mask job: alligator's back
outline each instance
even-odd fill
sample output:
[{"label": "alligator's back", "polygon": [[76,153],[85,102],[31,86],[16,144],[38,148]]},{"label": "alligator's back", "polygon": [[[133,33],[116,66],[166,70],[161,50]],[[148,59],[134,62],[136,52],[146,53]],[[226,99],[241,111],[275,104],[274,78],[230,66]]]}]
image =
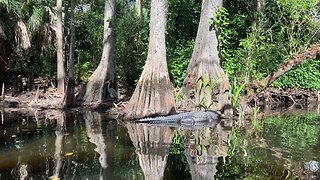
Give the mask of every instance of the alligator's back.
[{"label": "alligator's back", "polygon": [[177,127],[183,127],[190,128],[198,126],[205,126],[212,125],[218,122],[221,112],[219,111],[208,111],[204,112],[188,112],[169,116],[165,116],[152,118],[146,118],[138,120],[138,122],[143,123],[155,124],[164,126]]}]

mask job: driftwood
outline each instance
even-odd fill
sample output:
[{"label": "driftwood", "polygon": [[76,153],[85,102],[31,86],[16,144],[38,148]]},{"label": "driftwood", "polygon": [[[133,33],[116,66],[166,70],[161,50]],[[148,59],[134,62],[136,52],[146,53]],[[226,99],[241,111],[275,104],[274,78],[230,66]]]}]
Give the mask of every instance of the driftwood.
[{"label": "driftwood", "polygon": [[320,53],[320,43],[318,43],[311,45],[309,48],[304,51],[293,56],[284,64],[279,67],[277,71],[274,72],[261,81],[260,81],[256,83],[255,84],[256,87],[261,87],[264,89],[271,85],[273,81],[277,80],[280,76],[292,69],[294,67],[302,63],[307,59],[316,59],[317,57]]}]

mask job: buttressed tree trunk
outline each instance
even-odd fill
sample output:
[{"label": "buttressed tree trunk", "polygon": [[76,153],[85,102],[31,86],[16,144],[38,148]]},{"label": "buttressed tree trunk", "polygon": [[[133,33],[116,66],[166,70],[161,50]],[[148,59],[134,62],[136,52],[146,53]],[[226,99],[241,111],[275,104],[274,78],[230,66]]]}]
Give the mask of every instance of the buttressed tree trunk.
[{"label": "buttressed tree trunk", "polygon": [[148,54],[145,66],[133,95],[130,100],[126,108],[127,115],[133,117],[142,117],[152,115],[166,115],[175,112],[175,105],[174,98],[172,92],[173,88],[171,83],[169,77],[166,59],[165,34],[166,20],[166,13],[167,11],[166,0],[151,0],[151,17],[149,27],[150,25],[149,43]]},{"label": "buttressed tree trunk", "polygon": [[71,0],[71,8],[70,21],[71,19],[70,26],[70,43],[69,62],[69,69],[68,78],[67,87],[64,99],[64,107],[69,107],[73,105],[74,101],[74,87],[75,83],[74,74],[74,60],[75,42],[75,19],[74,14],[75,4],[75,0]]},{"label": "buttressed tree trunk", "polygon": [[[230,84],[227,76],[224,72],[220,65],[220,61],[218,47],[218,42],[215,27],[210,24],[211,19],[222,4],[222,0],[203,0],[200,21],[199,25],[195,44],[192,55],[191,60],[188,67],[186,76],[184,80],[184,92],[187,98],[193,100],[197,104],[204,103],[204,106],[210,107],[212,109],[219,109],[230,106],[231,102],[228,97],[228,89],[230,88]],[[207,85],[206,87],[202,87],[202,85]]]},{"label": "buttressed tree trunk", "polygon": [[86,86],[86,91],[83,97],[82,96],[82,101],[84,105],[99,105],[102,101],[108,97],[111,98],[117,96],[114,94],[110,94],[110,90],[108,90],[106,95],[106,88],[107,80],[111,87],[112,92],[115,91],[114,73],[115,73],[113,58],[114,42],[113,21],[114,23],[116,5],[115,0],[105,0],[104,19],[104,29],[103,50],[102,57],[100,62],[98,66],[94,72],[91,76]]},{"label": "buttressed tree trunk", "polygon": [[58,92],[63,93],[64,93],[65,85],[65,70],[64,65],[63,46],[63,36],[62,17],[62,0],[57,0],[57,27],[56,31],[57,55],[57,84]]}]

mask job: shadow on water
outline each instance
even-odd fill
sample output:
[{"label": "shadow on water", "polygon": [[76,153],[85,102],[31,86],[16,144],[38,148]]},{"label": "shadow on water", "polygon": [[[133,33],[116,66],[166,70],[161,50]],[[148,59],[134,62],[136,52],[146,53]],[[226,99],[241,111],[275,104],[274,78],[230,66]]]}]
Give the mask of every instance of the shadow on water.
[{"label": "shadow on water", "polygon": [[142,179],[151,180],[163,179],[167,180],[186,179],[204,180],[215,179],[244,179],[248,178],[257,179],[282,179],[298,177],[305,179],[317,179],[319,175],[320,130],[318,126],[320,122],[320,116],[316,113],[288,116],[276,116],[265,118],[261,122],[243,129],[234,126],[233,121],[223,120],[208,124],[200,124],[196,126],[163,126],[129,123],[124,124],[97,112],[80,112],[76,113],[57,111],[44,111],[26,114],[24,113],[0,111],[1,118],[0,131],[0,179],[111,179],[138,180]]}]

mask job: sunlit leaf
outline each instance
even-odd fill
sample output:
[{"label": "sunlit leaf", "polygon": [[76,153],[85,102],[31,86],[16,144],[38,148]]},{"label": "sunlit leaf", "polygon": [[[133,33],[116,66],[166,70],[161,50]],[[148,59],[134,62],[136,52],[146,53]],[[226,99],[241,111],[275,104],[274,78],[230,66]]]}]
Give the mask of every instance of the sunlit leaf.
[{"label": "sunlit leaf", "polygon": [[72,152],[68,152],[70,153],[65,153],[64,155],[65,157],[70,156],[71,156],[75,153]]}]

